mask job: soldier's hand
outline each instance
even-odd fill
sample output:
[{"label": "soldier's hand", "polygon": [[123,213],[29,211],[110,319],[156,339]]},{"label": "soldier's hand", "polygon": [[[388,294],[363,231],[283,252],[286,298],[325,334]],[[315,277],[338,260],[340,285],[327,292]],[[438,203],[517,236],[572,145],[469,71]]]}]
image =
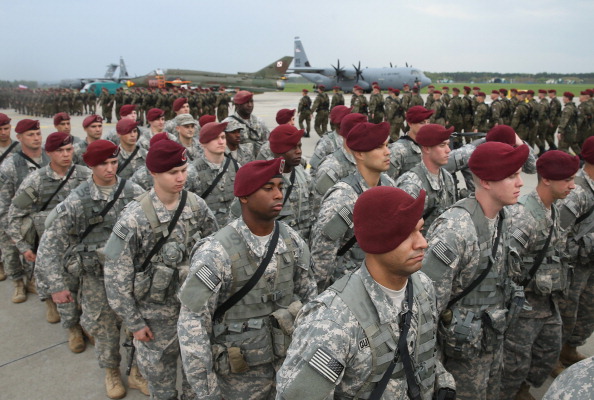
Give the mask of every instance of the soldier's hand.
[{"label": "soldier's hand", "polygon": [[153,333],[152,332],[148,326],[145,326],[145,327],[133,333],[134,338],[138,340],[143,342],[147,342],[154,339]]},{"label": "soldier's hand", "polygon": [[52,293],[51,297],[55,304],[63,304],[67,303],[74,302],[74,298],[69,290],[63,290],[63,291]]},{"label": "soldier's hand", "polygon": [[31,262],[35,262],[36,258],[36,254],[31,250],[27,250],[27,251],[23,253],[23,257],[24,257],[26,261]]}]

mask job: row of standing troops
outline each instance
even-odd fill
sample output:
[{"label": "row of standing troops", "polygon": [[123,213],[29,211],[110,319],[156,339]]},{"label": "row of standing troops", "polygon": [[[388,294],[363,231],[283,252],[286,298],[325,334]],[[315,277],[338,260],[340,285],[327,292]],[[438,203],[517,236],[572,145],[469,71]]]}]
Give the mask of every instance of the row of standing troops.
[{"label": "row of standing troops", "polygon": [[[335,190],[331,191],[336,197],[329,196],[324,198],[322,206],[323,211],[320,212],[318,218],[320,227],[313,227],[312,234],[319,235],[311,238],[312,253],[312,258],[314,258],[314,275],[317,279],[319,285],[323,287],[332,282],[327,278],[334,274],[334,270],[342,271],[342,272],[351,270],[356,267],[357,262],[354,263],[350,262],[344,263],[340,261],[342,256],[338,258],[337,266],[329,265],[325,262],[325,258],[329,260],[331,265],[334,259],[332,250],[328,251],[328,248],[333,248],[334,244],[330,247],[329,246],[328,237],[342,240],[341,234],[349,235],[349,225],[345,218],[348,218],[348,212],[349,202],[353,202],[361,192],[360,191],[372,185],[362,177],[356,177],[348,182],[341,183]],[[338,149],[344,152],[336,154],[338,155],[342,154],[347,160],[355,158],[354,164],[362,175],[367,175],[370,166],[363,162],[352,154],[365,153],[369,153],[378,145],[372,141],[376,139],[378,135],[373,135],[372,133],[377,131],[377,127],[368,124],[364,126],[361,118],[366,119],[361,115],[352,114],[352,117],[347,118],[345,122],[351,124],[358,125],[358,129],[353,132],[352,138],[349,131],[342,133],[348,138],[349,136],[351,141],[350,146],[344,146],[344,149]],[[390,156],[390,163],[388,164],[382,162],[382,166],[378,169],[383,170],[387,167],[391,168],[395,166],[401,166],[403,171],[412,164],[415,165],[407,158],[416,157],[414,154],[407,154],[405,158],[402,151],[393,151],[394,157]],[[424,117],[432,114],[417,108],[408,117],[412,132],[411,137],[415,136],[417,130],[428,118]],[[223,278],[219,275],[211,276],[213,266],[208,263],[209,269],[208,271],[201,269],[204,273],[196,275],[202,283],[207,285],[206,290],[214,291],[217,286],[216,284],[212,287],[213,282],[218,278]],[[407,148],[409,151],[419,147],[415,144],[414,140],[403,141],[409,146],[400,146],[403,144],[399,142],[397,148]],[[342,132],[340,116],[332,115],[331,113],[330,118],[333,119],[338,131]],[[298,142],[292,142],[295,138],[299,138],[294,131],[285,133],[288,136],[292,136],[292,138],[288,145],[297,145]],[[193,388],[197,391],[197,387],[201,390],[208,388],[208,384],[202,381],[197,381],[201,384]],[[342,111],[342,118],[344,119],[350,110],[345,107],[337,109]],[[248,364],[258,365],[256,360],[247,355],[246,355]],[[385,125],[381,127],[383,132],[385,129],[385,139],[379,140],[382,142],[387,141],[387,132]],[[245,332],[246,338],[253,335],[247,334],[257,328],[252,327]],[[332,178],[336,179],[335,175],[331,173],[324,174],[325,178]],[[357,253],[355,244],[355,249],[347,250],[348,254]],[[317,181],[314,189],[319,190],[323,185],[319,185]],[[275,148],[281,153],[287,148],[278,148],[275,144]],[[185,323],[192,325],[194,320],[190,319],[185,321]],[[390,178],[382,178],[383,184],[389,184],[389,181],[383,181]],[[299,164],[298,161],[299,157],[293,158],[293,162]],[[344,231],[341,225],[347,222],[346,228]],[[229,324],[225,329],[230,330],[233,324]],[[251,346],[245,346],[240,348],[244,351]],[[287,184],[291,182],[290,175],[287,180]],[[227,390],[230,390],[228,385],[223,387]],[[195,372],[198,373],[202,369],[198,368]],[[327,184],[327,179],[325,179],[322,183]],[[341,216],[338,220],[333,216]],[[352,171],[352,165],[349,165],[351,173]],[[378,166],[374,166],[375,169],[377,173]],[[354,260],[361,260],[359,253],[359,257]],[[230,347],[229,349],[229,357],[231,354]],[[242,101],[240,97],[236,101]],[[400,171],[394,176],[400,175]],[[184,324],[180,323],[180,329]],[[200,362],[196,366],[201,367]],[[325,169],[321,168],[318,170],[322,171]],[[337,172],[334,170],[330,170],[330,172]],[[354,189],[353,194],[349,193]],[[224,364],[218,367],[223,368]],[[420,120],[415,120],[415,118],[420,118]],[[249,135],[249,130],[245,135]],[[380,177],[378,172],[376,177]],[[321,373],[323,369],[317,371]],[[218,379],[223,379],[220,375]],[[249,375],[245,377],[249,380]],[[270,377],[267,377],[268,381],[270,381]],[[241,386],[236,389],[241,390]],[[385,153],[382,158],[383,160],[385,157]],[[346,206],[346,210],[344,213],[343,211]],[[428,144],[427,142],[428,147],[433,147]],[[287,197],[290,197],[288,193],[287,191]],[[349,127],[354,128],[354,126],[352,125]],[[245,119],[245,115],[241,117]],[[342,177],[338,177],[339,181]],[[359,186],[359,190],[355,189]],[[261,397],[253,397],[257,399]],[[209,287],[208,283],[212,284]],[[349,159],[349,152],[351,155]],[[270,144],[272,146],[272,140]],[[331,217],[329,219],[325,217]],[[342,223],[340,222],[342,217]],[[221,353],[222,355],[227,353]],[[383,134],[382,132],[379,136]],[[345,200],[347,204],[344,203]],[[317,278],[322,277],[322,279]],[[205,351],[205,349],[200,349]],[[350,152],[348,150],[350,148]]]}]

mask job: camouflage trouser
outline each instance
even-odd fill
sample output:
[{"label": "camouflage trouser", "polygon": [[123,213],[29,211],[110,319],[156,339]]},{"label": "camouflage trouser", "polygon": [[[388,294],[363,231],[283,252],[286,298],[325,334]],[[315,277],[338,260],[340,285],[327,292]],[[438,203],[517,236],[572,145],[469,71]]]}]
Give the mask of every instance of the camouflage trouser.
[{"label": "camouflage trouser", "polygon": [[329,112],[326,110],[318,110],[316,114],[315,120],[314,123],[314,128],[319,136],[321,137],[326,133],[328,132],[328,122]]},{"label": "camouflage trouser", "polygon": [[220,122],[227,118],[229,113],[229,109],[228,106],[220,107],[222,106],[218,107],[217,108],[216,112],[217,114],[217,118],[219,122]]},{"label": "camouflage trouser", "polygon": [[111,123],[112,120],[113,106],[109,107],[104,105],[102,107],[102,116],[104,120],[106,120],[107,123]]},{"label": "camouflage trouser", "polygon": [[555,141],[555,134],[557,130],[558,124],[549,124],[547,128],[546,137],[546,141],[549,146],[549,148],[555,149],[556,148]]},{"label": "camouflage trouser", "polygon": [[0,246],[2,254],[2,260],[7,276],[12,280],[17,280],[25,278],[27,275],[27,269],[28,265],[25,265],[21,262],[19,250],[12,244],[12,241],[4,231],[0,231]]},{"label": "camouflage trouser", "polygon": [[472,359],[447,359],[444,365],[445,369],[452,374],[456,382],[456,399],[461,400],[497,400],[499,396],[502,366],[502,349],[500,348],[492,353],[485,353]]},{"label": "camouflage trouser", "polygon": [[81,282],[81,296],[82,314],[80,318],[82,327],[95,338],[95,351],[99,364],[100,368],[118,368],[120,364],[121,358],[119,345],[120,343],[120,332],[121,320],[109,306],[106,295],[103,277],[99,277],[88,275],[83,275]]},{"label": "camouflage trouser", "polygon": [[390,142],[395,142],[400,137],[400,133],[402,129],[403,123],[404,122],[398,122],[390,121]]},{"label": "camouflage trouser", "polygon": [[[227,399],[258,400],[274,400],[276,396],[275,369],[272,364],[259,365],[261,366],[250,367],[247,372],[239,374],[230,373],[226,374],[221,374],[217,373],[217,379],[222,394],[222,398]],[[277,366],[280,368],[280,364]]]},{"label": "camouflage trouser", "polygon": [[565,299],[559,299],[559,308],[561,313],[563,324],[563,343],[573,347],[583,346],[594,331],[594,270],[591,265],[578,263],[574,269],[574,276],[567,295]]},{"label": "camouflage trouser", "polygon": [[300,129],[304,129],[304,121],[306,126],[305,132],[308,133],[310,132],[311,124],[311,112],[307,111],[308,112],[302,112],[299,114],[299,118],[298,120]]},{"label": "camouflage trouser", "polygon": [[[537,134],[539,142],[539,146],[545,147],[544,146],[548,143],[547,139],[547,136],[549,128],[549,122],[547,121],[540,121],[538,127],[538,132]],[[549,142],[549,148],[551,147]]]},{"label": "camouflage trouser", "polygon": [[560,138],[558,144],[558,149],[567,153],[569,153],[570,147],[573,153],[577,155],[581,153],[581,148],[577,140],[576,133],[575,131],[571,131],[560,135]]},{"label": "camouflage trouser", "polygon": [[528,144],[532,147],[535,145],[540,147],[542,145],[541,142],[538,137],[538,123],[534,122],[529,123]]},{"label": "camouflage trouser", "polygon": [[371,122],[377,124],[378,124],[384,121],[384,113],[382,112],[377,112],[373,114],[373,118],[370,118],[369,122]]},{"label": "camouflage trouser", "polygon": [[[513,399],[520,388],[521,384],[525,382],[534,387],[540,387],[545,381],[555,366],[561,350],[561,318],[556,304],[551,316],[538,318],[526,318],[526,313],[521,313],[515,323],[511,325],[505,335],[504,350],[504,367],[501,385],[501,400]],[[546,302],[552,301],[549,296],[544,296],[541,301]],[[536,303],[533,296],[529,303],[534,307]]]},{"label": "camouflage trouser", "polygon": [[[61,319],[61,324],[63,328],[68,329],[80,323],[81,309],[79,299],[79,279],[65,272],[63,275],[66,284],[71,292],[74,301],[70,303],[57,304],[57,309]],[[40,297],[44,296],[43,292],[47,290],[45,288],[41,288],[42,284],[39,279],[39,275],[36,274],[37,281],[36,282],[38,291],[40,292]]]},{"label": "camouflage trouser", "polygon": [[528,126],[521,124],[519,124],[517,128],[515,130],[520,139],[527,142],[530,146],[531,145],[530,140],[530,130]]},{"label": "camouflage trouser", "polygon": [[580,146],[581,147],[586,139],[593,134],[590,126],[586,124],[582,127],[583,128],[578,129],[577,137],[577,141]]},{"label": "camouflage trouser", "polygon": [[[147,325],[151,330],[155,338],[148,342],[134,341],[136,348],[138,366],[143,376],[148,382],[151,395],[151,399],[167,400],[172,399],[177,399],[178,393],[176,389],[177,371],[177,361],[180,355],[180,348],[177,333],[177,314],[168,319],[150,320],[145,321]],[[188,399],[195,398],[195,394],[188,382],[185,373],[182,368],[182,382],[183,398]]]}]

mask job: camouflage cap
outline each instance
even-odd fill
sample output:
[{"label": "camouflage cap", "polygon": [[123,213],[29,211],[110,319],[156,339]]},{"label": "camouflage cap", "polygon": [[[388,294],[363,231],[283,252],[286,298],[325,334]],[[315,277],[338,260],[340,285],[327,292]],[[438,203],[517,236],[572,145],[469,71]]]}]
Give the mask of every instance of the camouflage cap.
[{"label": "camouflage cap", "polygon": [[246,126],[234,119],[230,119],[228,122],[226,129],[225,127],[225,132],[232,132],[237,130],[241,130]]},{"label": "camouflage cap", "polygon": [[174,120],[176,124],[176,126],[190,125],[191,124],[198,125],[198,121],[197,121],[189,114],[181,114],[176,116]]}]

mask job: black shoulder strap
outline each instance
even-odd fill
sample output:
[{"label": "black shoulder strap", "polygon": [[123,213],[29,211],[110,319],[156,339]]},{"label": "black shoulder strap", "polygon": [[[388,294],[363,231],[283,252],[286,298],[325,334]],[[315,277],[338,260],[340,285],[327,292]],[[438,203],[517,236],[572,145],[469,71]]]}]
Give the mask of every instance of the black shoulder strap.
[{"label": "black shoulder strap", "polygon": [[118,166],[117,173],[118,174],[125,169],[128,165],[133,159],[138,152],[140,148],[137,144],[134,150],[127,159],[125,159],[123,163]]},{"label": "black shoulder strap", "polygon": [[252,133],[256,135],[255,139],[254,137],[251,138],[255,140],[259,139],[259,134],[254,128],[249,125],[243,120],[234,115],[231,115],[231,118],[235,119],[238,122],[242,124],[247,127],[251,134]]},{"label": "black shoulder strap", "polygon": [[497,252],[498,246],[500,240],[502,229],[502,225],[504,217],[504,213],[502,209],[499,213],[499,219],[497,229],[497,235],[492,248],[492,253],[488,260],[488,265],[478,277],[466,288],[459,294],[450,300],[447,305],[448,309],[455,303],[464,297],[468,294],[482,282],[486,277],[492,268],[493,263],[495,256]]},{"label": "black shoulder strap", "polygon": [[34,165],[38,168],[41,168],[41,165],[40,165],[31,158],[23,153],[22,150],[16,153]]},{"label": "black shoulder strap", "polygon": [[98,219],[98,221],[89,225],[80,237],[80,242],[82,242],[87,235],[100,223],[102,222],[104,217],[114,205],[117,200],[121,194],[123,190],[126,183],[126,179],[121,179],[113,198],[110,202],[107,203],[97,216],[92,219]]},{"label": "black shoulder strap", "polygon": [[551,206],[551,215],[553,223],[552,224],[547,238],[543,247],[538,254],[534,260],[533,265],[530,270],[527,277],[522,281],[521,285],[525,287],[531,282],[538,269],[543,261],[550,243],[555,226],[555,208]]},{"label": "black shoulder strap", "polygon": [[0,156],[0,165],[4,160],[10,153],[18,144],[18,142],[17,141],[13,141],[6,151]]},{"label": "black shoulder strap", "polygon": [[400,356],[404,367],[408,389],[408,397],[412,400],[421,400],[421,390],[415,378],[415,373],[407,344],[407,336],[411,325],[413,301],[413,288],[412,277],[409,277],[406,289],[407,312],[402,317],[400,325],[400,334],[398,342],[398,350],[395,354],[394,358],[388,367],[381,379],[377,384],[371,394],[368,400],[380,400],[385,390]]},{"label": "black shoulder strap", "polygon": [[231,161],[231,157],[227,157],[227,158],[220,173],[218,174],[209,186],[200,196],[202,199],[206,199],[215,187],[226,172]]},{"label": "black shoulder strap", "polygon": [[295,174],[295,168],[293,168],[291,172],[290,179],[290,184],[286,191],[284,200],[283,201],[283,206],[285,205],[292,192],[294,185],[296,172]]},{"label": "black shoulder strap", "polygon": [[226,312],[238,302],[255,286],[262,276],[272,257],[277,245],[280,232],[280,228],[279,223],[275,221],[275,229],[267,249],[267,251],[258,268],[247,283],[240,289],[232,295],[222,304],[217,308],[213,316],[212,320],[215,321],[219,320]]},{"label": "black shoulder strap", "polygon": [[41,211],[45,211],[48,206],[57,193],[62,189],[72,175],[75,169],[75,165],[72,165],[72,166],[65,177],[56,189],[49,198],[42,206],[40,210]]},{"label": "black shoulder strap", "polygon": [[145,259],[139,270],[140,271],[144,271],[147,267],[154,255],[158,252],[168,239],[170,235],[174,229],[185,206],[187,198],[187,191],[183,190],[181,193],[181,197],[177,208],[167,228],[166,234],[164,234],[154,246],[148,254]]}]

